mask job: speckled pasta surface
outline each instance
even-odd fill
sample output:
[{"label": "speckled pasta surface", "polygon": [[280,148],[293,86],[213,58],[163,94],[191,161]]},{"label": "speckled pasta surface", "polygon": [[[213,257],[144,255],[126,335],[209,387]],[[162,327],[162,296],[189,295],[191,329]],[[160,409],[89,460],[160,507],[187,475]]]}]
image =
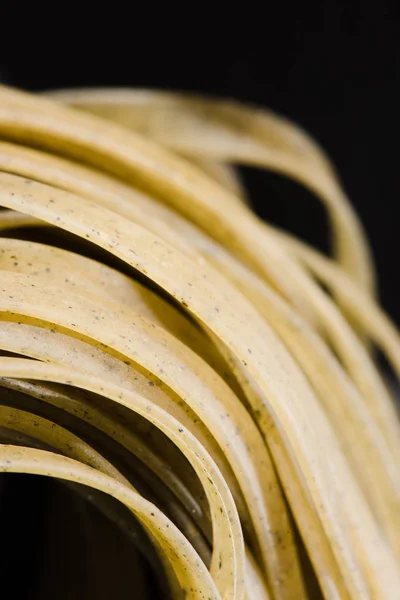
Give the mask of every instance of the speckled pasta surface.
[{"label": "speckled pasta surface", "polygon": [[[397,376],[400,372],[400,337],[375,300],[375,278],[365,235],[326,155],[305,133],[285,119],[267,111],[220,100],[140,90],[56,91],[45,98],[0,86],[0,462],[0,471],[55,477],[86,503],[90,502],[145,560],[159,582],[156,591],[144,577],[139,600],[158,597],[174,600],[395,600],[400,598],[400,431],[397,409],[371,348],[379,347]],[[238,163],[274,170],[310,188],[329,212],[333,241],[331,258],[255,217],[234,167]],[[137,597],[134,580],[125,597]],[[99,551],[108,552],[106,535]]]}]

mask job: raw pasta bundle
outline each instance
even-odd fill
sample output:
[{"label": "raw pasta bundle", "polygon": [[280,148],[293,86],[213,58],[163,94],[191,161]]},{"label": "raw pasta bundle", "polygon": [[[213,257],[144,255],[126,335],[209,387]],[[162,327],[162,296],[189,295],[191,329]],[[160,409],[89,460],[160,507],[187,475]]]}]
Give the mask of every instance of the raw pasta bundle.
[{"label": "raw pasta bundle", "polygon": [[[90,500],[137,547],[159,579],[164,598],[195,600],[391,599],[400,598],[400,431],[396,407],[373,355],[375,347],[383,353],[396,374],[400,373],[399,333],[377,304],[373,268],[365,235],[328,159],[314,142],[296,126],[271,112],[214,99],[139,90],[57,91],[45,98],[2,86],[0,90],[0,350],[0,468],[3,472],[36,474],[56,478]],[[265,168],[292,178],[310,189],[326,208],[332,232],[332,257],[326,257],[301,241],[261,221],[250,209],[234,164]],[[141,599],[151,598],[148,584],[142,581]]]}]

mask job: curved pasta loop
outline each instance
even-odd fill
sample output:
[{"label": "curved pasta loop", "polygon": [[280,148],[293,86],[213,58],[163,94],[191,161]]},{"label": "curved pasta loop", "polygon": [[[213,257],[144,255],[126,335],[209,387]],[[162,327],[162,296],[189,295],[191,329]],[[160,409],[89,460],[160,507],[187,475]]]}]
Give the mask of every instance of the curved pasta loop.
[{"label": "curved pasta loop", "polygon": [[372,291],[375,286],[368,245],[360,223],[338,182],[332,166],[320,147],[302,130],[286,119],[270,111],[253,107],[249,108],[238,102],[214,99],[187,94],[170,93],[147,90],[110,89],[82,90],[52,91],[52,96],[72,106],[111,120],[150,138],[184,156],[245,164],[270,169],[289,176],[303,184],[316,194],[325,205],[331,219],[334,247],[339,261],[354,279],[367,291]]},{"label": "curved pasta loop", "polygon": [[203,599],[205,593],[214,600],[219,600],[221,597],[203,563],[198,558],[184,537],[166,518],[163,513],[130,489],[124,486],[114,479],[77,461],[52,453],[26,447],[18,447],[6,445],[0,445],[0,471],[16,473],[20,472],[55,477],[88,486],[110,495],[126,505],[149,531],[163,553],[168,558],[180,584],[183,590],[189,589],[193,599]]},{"label": "curved pasta loop", "polygon": [[[34,98],[7,88],[0,88],[2,107],[0,114],[0,131],[6,138],[19,140],[20,136],[29,142],[92,165],[154,192],[209,232],[214,238],[224,244],[269,280],[305,314],[309,314],[309,301],[294,276],[293,268],[271,239],[260,233],[258,220],[242,203],[232,202],[232,194],[190,164],[131,132],[128,133],[116,125],[108,124],[97,118],[65,109],[43,99],[39,102]],[[353,234],[345,239],[347,244],[355,238]],[[285,273],[288,268],[291,276]]]},{"label": "curved pasta loop", "polygon": [[[175,390],[196,414],[187,414],[158,394],[157,402],[172,413],[196,435],[199,416],[220,443],[241,486],[254,526],[264,560],[268,560],[267,569],[272,568],[272,584],[282,588],[284,565],[287,565],[288,577],[298,586],[295,561],[296,557],[285,507],[275,473],[259,433],[240,403],[234,401],[234,397],[229,391],[190,351],[160,329],[155,328],[154,323],[147,325],[143,318],[133,312],[126,314],[120,327],[116,328],[116,324],[106,330],[105,323],[113,323],[117,314],[110,305],[108,315],[104,310],[108,306],[103,304],[98,307],[94,301],[88,297],[69,295],[68,306],[73,307],[73,297],[78,303],[73,310],[80,305],[91,318],[94,328],[89,330],[78,321],[74,325],[79,328],[85,339],[89,337],[102,348],[112,348],[135,363],[139,363]],[[40,311],[41,301],[35,302],[29,309],[24,290],[17,291],[18,283],[26,281],[31,291],[40,289],[37,278],[25,278],[19,274],[12,297],[7,301],[18,302],[18,297],[22,302],[18,310],[27,317],[47,321],[52,329],[70,327],[65,321],[61,322],[51,314],[51,302],[46,304],[46,311]],[[211,447],[204,433],[201,439],[206,448]],[[171,357],[178,367],[178,372],[171,371]],[[125,385],[132,386],[132,377],[125,376]],[[42,286],[43,296],[48,295],[50,288]],[[110,367],[107,363],[103,372],[107,376]],[[201,386],[195,395],[196,380]],[[282,540],[280,547],[276,545],[275,538]],[[156,386],[147,386],[147,389],[156,390]],[[5,278],[12,273],[3,272]],[[90,370],[94,370],[92,358]],[[9,344],[6,349],[13,351]],[[286,581],[285,588],[291,587]],[[207,390],[207,379],[210,385]]]},{"label": "curved pasta loop", "polygon": [[358,326],[364,333],[380,347],[396,372],[397,376],[400,377],[400,336],[395,326],[385,314],[380,307],[361,291],[357,285],[341,270],[331,261],[307,245],[292,237],[288,236],[281,231],[269,229],[293,255],[298,260],[307,267],[314,276],[337,296],[341,298],[341,305],[343,310]]},{"label": "curved pasta loop", "polygon": [[[221,247],[200,231],[166,208],[152,201],[149,197],[113,183],[108,179],[89,171],[48,156],[2,144],[0,148],[0,167],[20,175],[37,178],[42,181],[87,197],[148,229],[198,261],[202,257],[206,258],[224,255]],[[394,454],[395,460],[399,460],[400,452],[400,444],[397,421],[390,398],[383,383],[377,375],[372,361],[356,336],[336,308],[321,291],[299,273],[301,277],[303,290],[309,295],[313,322],[315,313],[319,313],[323,318],[323,322],[331,343],[356,382],[360,390],[365,397]],[[275,238],[273,231],[269,228],[268,233]],[[150,211],[153,216],[149,220]]]},{"label": "curved pasta loop", "polygon": [[[242,600],[343,599],[396,599],[400,588],[400,430],[395,410],[377,367],[356,333],[360,332],[380,346],[395,369],[400,369],[400,346],[397,331],[370,296],[373,278],[364,236],[327,159],[311,139],[280,117],[233,103],[141,91],[61,92],[60,99],[101,116],[81,113],[50,100],[2,87],[0,93],[0,313],[0,437],[0,470],[39,474],[63,479],[85,499],[85,485],[99,491],[92,494],[106,518],[134,538],[125,513],[104,492],[127,507],[148,533],[142,544],[148,557],[150,542],[157,551],[173,598]],[[337,263],[260,221],[250,212],[241,183],[227,162],[240,162],[278,170],[308,185],[328,207],[337,244]],[[327,286],[339,305],[318,284]]]},{"label": "curved pasta loop", "polygon": [[[151,421],[173,440],[182,451],[189,454],[207,493],[212,500],[210,506],[213,514],[215,563],[211,565],[211,572],[222,597],[233,598],[242,597],[244,581],[243,571],[242,542],[238,519],[228,488],[219,473],[216,467],[193,437],[177,422],[144,398],[120,388],[75,372],[65,367],[55,367],[41,362],[18,359],[0,359],[0,368],[3,377],[21,377],[54,381],[71,385],[75,384],[92,391],[101,391],[105,384],[108,398],[127,406],[134,410]],[[220,565],[219,556],[221,552],[218,547],[229,540],[231,547],[231,552],[224,551],[225,564]]]}]

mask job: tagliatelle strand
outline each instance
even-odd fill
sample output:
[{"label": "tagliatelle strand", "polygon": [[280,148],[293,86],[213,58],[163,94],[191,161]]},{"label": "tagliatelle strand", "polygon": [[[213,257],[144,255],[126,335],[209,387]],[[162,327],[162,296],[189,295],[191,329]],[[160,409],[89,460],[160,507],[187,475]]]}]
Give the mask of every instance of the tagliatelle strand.
[{"label": "tagliatelle strand", "polygon": [[[313,485],[310,486],[311,480],[308,481],[308,489],[313,495],[318,491],[318,496],[329,510],[326,514],[320,513],[319,508],[317,511],[323,519],[327,527],[329,532],[332,525],[336,531],[335,536],[342,536],[340,549],[335,543],[334,547],[338,558],[340,557],[339,563],[344,568],[351,555],[351,560],[354,561],[356,554],[354,548],[350,551],[352,545],[359,536],[368,538],[372,534],[374,541],[372,544],[372,538],[367,542],[366,538],[364,544],[366,548],[374,547],[374,566],[367,560],[369,574],[367,578],[363,579],[366,575],[366,572],[361,576],[363,569],[366,565],[365,560],[367,557],[363,551],[362,561],[359,565],[360,571],[355,571],[355,564],[353,563],[351,568],[346,574],[347,584],[351,587],[355,585],[359,590],[363,589],[359,586],[371,585],[372,589],[377,586],[384,584],[379,582],[383,571],[383,563],[388,568],[387,575],[392,571],[392,576],[396,576],[391,563],[390,553],[379,540],[379,536],[374,531],[375,526],[370,518],[366,505],[363,505],[360,495],[356,487],[352,486],[350,475],[345,464],[342,459],[330,430],[321,412],[319,412],[318,405],[313,401],[313,409],[307,412],[307,420],[316,418],[319,423],[319,427],[323,427],[325,431],[324,441],[330,440],[329,451],[329,462],[333,461],[330,468],[327,460],[328,456],[323,452],[312,452],[314,458],[310,463],[306,457],[310,450],[311,432],[306,436],[307,440],[307,447],[304,446],[305,436],[300,437],[295,433],[301,422],[301,426],[304,432],[304,427],[307,427],[306,422],[300,412],[297,413],[297,424],[295,430],[290,424],[290,429],[292,429],[291,435],[295,434],[291,441],[291,445],[296,438],[295,448],[296,446],[296,460],[295,465],[301,458],[302,469],[306,468],[307,470],[311,467],[315,474],[313,480]],[[294,363],[291,363],[283,351],[283,347],[280,347],[275,338],[271,337],[271,333],[266,326],[265,322],[259,319],[256,313],[251,310],[249,305],[247,305],[234,289],[229,289],[229,302],[227,305],[223,295],[218,289],[217,282],[214,287],[212,299],[212,313],[207,308],[207,314],[206,321],[208,327],[212,327],[216,333],[222,335],[225,341],[230,340],[228,343],[233,345],[239,353],[239,355],[249,368],[250,372],[253,372],[255,377],[259,380],[261,386],[266,386],[272,391],[271,384],[281,386],[285,382],[284,386],[281,391],[277,396],[268,394],[270,400],[275,397],[274,408],[276,410],[280,406],[279,411],[281,421],[274,421],[280,428],[285,422],[285,427],[288,427],[291,421],[287,420],[288,416],[287,410],[290,405],[292,410],[295,410],[296,403],[288,402],[291,394],[294,394],[293,399],[297,394],[302,394],[302,412],[305,408],[305,402],[310,402],[313,396],[305,384],[306,382],[299,375],[294,367]],[[198,265],[196,272],[190,267],[191,279],[193,291],[187,292],[183,295],[183,288],[176,288],[178,276],[184,277],[184,266],[187,261],[181,254],[179,259],[180,269],[180,273],[174,273],[175,281],[173,285],[175,289],[171,288],[172,280],[168,283],[165,277],[166,273],[166,269],[171,262],[171,258],[174,254],[171,248],[166,247],[167,252],[164,256],[164,259],[160,257],[162,263],[162,271],[158,271],[158,275],[156,275],[157,270],[153,270],[157,264],[156,256],[160,251],[163,246],[160,240],[154,240],[157,242],[152,244],[152,256],[151,261],[144,263],[139,261],[146,260],[144,251],[145,237],[150,236],[146,231],[146,235],[131,223],[129,224],[129,243],[128,248],[133,242],[133,236],[135,229],[142,238],[142,242],[136,245],[135,244],[133,265],[137,268],[144,268],[150,277],[150,268],[152,271],[151,277],[156,276],[156,280],[159,284],[163,280],[171,293],[181,299],[181,301],[190,306],[192,313],[196,308],[205,314],[204,311],[205,306],[210,305],[210,296],[203,292],[205,284],[207,286],[207,281],[215,277],[212,271],[202,266],[201,270],[203,273],[201,274],[202,288],[197,283],[200,274]],[[61,210],[61,201],[66,195],[68,198],[68,205],[67,222],[75,228],[78,220],[83,226],[83,219],[85,203],[80,198],[79,205],[79,209],[76,214],[73,208],[74,201],[73,196],[52,190],[46,191],[47,187],[31,182],[26,186],[30,189],[27,193],[24,181],[7,175],[8,184],[10,187],[11,181],[15,181],[17,187],[21,183],[25,192],[19,191],[16,195],[9,197],[2,193],[2,203],[7,198],[14,198],[13,205],[15,209],[15,199],[22,201],[20,208],[26,212],[32,208],[30,200],[35,193],[35,202],[34,206],[37,208],[40,202],[40,193],[43,192],[43,201],[44,199],[43,210],[39,212],[42,216],[46,215],[46,219],[49,220],[58,203],[58,211]],[[102,220],[103,233],[95,237],[98,244],[102,238],[109,248],[118,255],[125,256],[127,261],[131,261],[122,244],[122,239],[125,239],[123,231],[125,227],[124,223],[122,219],[116,219],[115,215],[110,215],[108,225],[106,225],[106,212],[104,208],[97,218]],[[262,363],[265,370],[265,365],[269,365],[269,372],[272,368],[277,369],[276,374],[280,371],[283,375],[282,366],[278,367],[276,352],[279,352],[280,360],[284,360],[285,369],[291,369],[291,376],[288,380],[286,375],[284,379],[277,378],[267,381],[265,371],[260,371],[259,367]],[[341,476],[346,482],[346,487],[340,489],[340,494],[336,495],[332,486],[333,481],[330,476],[330,470],[333,466],[333,463],[337,463],[337,468],[341,469]],[[333,509],[337,510],[344,500],[348,493],[352,496],[352,501],[346,503],[346,513],[339,518],[332,519],[329,514]],[[244,354],[243,342],[238,341],[249,336],[248,324],[252,321],[259,323],[256,328],[252,330],[251,353],[246,347],[246,354]],[[93,227],[96,222],[96,216],[97,206],[91,203],[87,203],[90,208],[90,226],[84,226],[90,238]],[[233,329],[228,329],[224,326],[226,321],[220,317],[225,313],[225,318],[229,318],[230,311],[232,311],[234,301],[241,305],[241,308],[237,307],[235,311],[236,318],[232,322]],[[274,451],[280,446],[276,446],[278,438],[274,439],[274,435],[271,435],[271,427],[269,424],[268,429],[268,435],[270,446],[273,441],[272,450],[275,460],[281,457]],[[260,411],[259,422],[266,434],[267,431],[267,422],[263,420],[264,409],[268,406],[264,405],[256,408]],[[274,354],[270,355],[268,360],[261,360],[262,356],[267,352],[269,343],[274,344],[275,346]],[[384,562],[380,564],[379,577],[376,569],[377,563],[377,548],[380,546],[381,557]],[[339,534],[338,526],[343,517],[347,522],[347,526],[342,525],[346,528],[346,537],[344,537],[344,528],[342,534]],[[279,406],[279,394],[284,394],[280,397],[285,397],[285,411],[282,412],[283,405]],[[318,456],[318,463],[324,462],[326,466],[322,469],[315,464],[316,456]],[[244,321],[238,320],[237,316],[247,314],[248,314]],[[217,320],[210,316],[218,312],[222,313]],[[246,327],[247,334],[241,335],[241,327]],[[362,516],[363,520],[363,525],[356,525],[356,523]],[[328,498],[324,495],[328,492],[331,498],[330,502],[326,504]],[[348,536],[349,527],[352,534],[352,542]],[[344,549],[350,542],[349,550],[350,554]],[[53,220],[61,225],[64,221],[56,221],[55,216]],[[322,478],[326,481],[322,487],[319,482],[322,482]],[[336,500],[332,503],[332,492]],[[204,307],[200,303],[200,293]],[[280,475],[283,476],[283,481],[286,479],[281,471]],[[74,213],[74,222],[70,219]],[[282,464],[279,464],[277,469],[282,468]],[[111,226],[109,233],[105,232]],[[100,232],[100,228],[97,226],[96,230]],[[218,311],[214,311],[217,304]],[[319,437],[319,444],[323,440]],[[205,277],[204,270],[208,271]],[[9,201],[7,201],[7,206],[10,206]],[[80,312],[75,309],[76,314]],[[81,231],[78,228],[74,231]],[[6,176],[2,176],[3,181]],[[54,201],[49,203],[49,199]],[[38,213],[33,216],[39,216]],[[250,365],[252,365],[252,369],[250,370]],[[357,510],[353,509],[357,506]]]},{"label": "tagliatelle strand", "polygon": [[373,289],[374,279],[368,248],[361,226],[348,201],[338,184],[332,168],[322,151],[306,133],[280,116],[264,110],[246,107],[237,102],[213,99],[186,94],[172,94],[147,90],[74,90],[56,91],[55,97],[71,105],[116,122],[149,137],[183,155],[221,160],[225,162],[239,162],[276,170],[294,178],[314,191],[329,211],[333,228],[335,248],[339,259],[352,276],[367,290]]},{"label": "tagliatelle strand", "polygon": [[[6,145],[3,149],[3,160],[6,168],[18,173],[36,177],[46,182],[80,193],[129,218],[172,243],[190,256],[198,258],[190,244],[203,255],[218,253],[218,246],[210,242],[201,232],[190,226],[166,209],[160,211],[160,207],[145,196],[127,190],[123,187],[110,184],[110,181],[96,174],[69,166],[55,159],[27,151],[15,150]],[[373,363],[359,341],[334,307],[316,287],[312,289],[308,287],[308,292],[313,294],[311,306],[316,306],[323,311],[330,328],[330,340],[352,375],[369,404],[370,408],[388,440],[396,460],[400,455],[400,445],[397,424],[391,401],[382,382],[377,376]],[[150,210],[152,214],[156,213],[157,217],[147,218]]]},{"label": "tagliatelle strand", "polygon": [[296,239],[285,235],[280,231],[274,230],[274,234],[293,254],[303,264],[325,285],[333,291],[336,295],[341,297],[341,303],[344,310],[359,327],[385,352],[386,356],[400,377],[400,335],[393,324],[378,306],[362,293],[358,286],[330,261],[308,246]]},{"label": "tagliatelle strand", "polygon": [[[90,164],[124,179],[130,183],[144,187],[170,203],[240,257],[269,280],[306,315],[309,309],[309,300],[304,295],[303,285],[299,287],[293,268],[273,241],[260,233],[256,217],[240,203],[232,202],[232,194],[186,162],[133,134],[129,134],[119,127],[108,124],[89,115],[81,115],[76,112],[61,108],[49,101],[38,101],[21,93],[2,88],[0,94],[2,101],[0,113],[0,135],[18,140],[21,135],[28,145],[31,138],[38,144],[53,151],[58,147],[58,152]],[[292,276],[283,276],[287,268]],[[107,130],[107,142],[104,136]]]},{"label": "tagliatelle strand", "polygon": [[[165,413],[141,397],[116,386],[107,384],[107,396],[136,410],[163,430],[180,448],[184,452],[188,452],[210,499],[210,505],[213,515],[215,556],[211,569],[216,586],[220,588],[222,597],[233,598],[242,598],[243,592],[238,591],[243,588],[243,561],[240,557],[241,550],[241,539],[236,512],[228,489],[213,462],[209,459],[193,436]],[[22,359],[2,358],[0,362],[0,370],[3,377],[23,377],[41,379],[46,379],[50,376],[50,381],[56,381],[60,383],[79,382],[78,385],[90,378],[61,366],[52,366],[41,362]],[[228,540],[232,540],[232,553],[225,553],[226,564],[219,564],[218,546]],[[101,393],[104,382],[97,382],[91,377],[91,384],[87,383],[85,387]],[[226,515],[225,522],[220,518],[222,514]],[[236,574],[232,577],[232,567]]]},{"label": "tagliatelle strand", "polygon": [[[399,477],[391,458],[387,452],[385,441],[380,437],[374,423],[369,417],[346,376],[340,372],[340,365],[335,363],[335,358],[317,337],[303,325],[295,315],[290,314],[290,309],[258,280],[255,275],[251,276],[244,269],[240,270],[233,260],[227,262],[228,256],[223,254],[224,260],[223,265],[230,267],[232,275],[236,274],[238,287],[252,300],[268,321],[272,321],[285,342],[299,362],[313,384],[330,417],[345,451],[354,461],[354,475],[360,478],[364,491],[378,512],[378,517],[383,519],[383,525],[388,536],[397,548],[398,540],[397,534],[399,509]],[[88,271],[95,271],[95,263],[82,257],[75,257],[71,254],[24,242],[8,240],[0,241],[0,268],[10,268],[14,262],[18,261],[17,271],[28,272],[39,272],[47,277],[50,285],[51,280],[57,282],[58,273],[63,273],[68,264],[71,266],[74,258],[83,264],[88,262]],[[56,353],[55,336],[39,330],[34,337],[40,336],[41,342],[36,341],[36,358],[45,356],[37,354],[41,347],[46,348],[45,338],[49,348],[47,358]],[[91,355],[81,358],[77,353],[78,348],[74,348],[75,352],[69,355],[69,360],[73,359],[76,367],[85,363],[92,371],[95,367]],[[57,273],[53,276],[49,266],[42,268],[40,254],[45,256],[46,250],[55,257],[46,265],[53,265]],[[18,332],[12,333],[14,323],[2,325],[11,330],[9,336],[13,341],[13,346],[8,345],[7,350],[19,351],[15,344],[18,338]],[[125,300],[135,306],[135,297],[129,295],[128,281],[125,285],[126,295]],[[26,247],[29,252],[26,258],[33,260],[32,268],[28,269],[22,251]],[[74,271],[70,270],[68,282],[74,284]],[[393,498],[391,512],[387,508],[387,498]],[[123,376],[129,381],[129,367],[119,363],[128,372]],[[358,445],[353,449],[354,435],[357,435]],[[108,271],[108,267],[102,267],[101,274],[105,275]],[[24,331],[25,340],[29,340],[29,333]],[[4,253],[8,243],[9,257]],[[64,253],[65,257],[64,264],[59,262]],[[116,366],[110,366],[110,371],[115,372]],[[343,395],[343,405],[339,401]],[[218,255],[212,257],[215,261]]]},{"label": "tagliatelle strand", "polygon": [[189,589],[193,600],[204,600],[204,592],[213,600],[220,600],[221,597],[202,562],[197,558],[192,549],[178,529],[172,526],[161,512],[130,489],[123,486],[114,479],[103,474],[74,460],[49,452],[29,448],[4,445],[0,445],[0,471],[10,473],[16,473],[20,472],[55,477],[92,487],[112,496],[125,504],[150,531],[162,550],[171,562],[178,579],[184,589]]},{"label": "tagliatelle strand", "polygon": [[[2,396],[4,404],[22,410],[28,410],[41,417],[52,420],[63,427],[75,432],[78,436],[112,456],[117,456],[119,463],[135,475],[133,481],[139,478],[141,491],[148,499],[163,506],[166,501],[166,513],[172,518],[206,562],[210,564],[210,547],[206,549],[207,543],[211,543],[212,537],[209,509],[202,487],[192,468],[189,473],[181,471],[184,456],[176,453],[172,456],[162,452],[169,441],[165,436],[161,447],[154,444],[154,435],[150,438],[136,428],[138,414],[130,413],[133,418],[127,421],[125,412],[123,416],[114,402],[112,406],[104,406],[99,397],[93,405],[92,397],[87,398],[81,391],[60,388],[53,385],[8,378],[3,378]],[[170,485],[168,471],[172,473],[173,480],[179,485]],[[164,460],[164,473],[156,466]],[[187,490],[198,493],[191,497],[187,494]],[[151,423],[142,421],[150,430]],[[29,356],[28,350],[24,356]],[[156,431],[153,426],[152,434]]]},{"label": "tagliatelle strand", "polygon": [[[272,585],[282,586],[282,575],[275,570],[279,564],[282,569],[282,562],[288,565],[288,576],[293,579],[296,574],[289,526],[276,477],[269,458],[258,432],[240,404],[233,402],[233,397],[210,371],[208,376],[204,365],[190,357],[189,349],[177,345],[175,357],[180,370],[175,374],[170,371],[173,343],[173,339],[159,330],[159,342],[155,336],[157,329],[151,324],[141,331],[141,323],[145,323],[137,314],[134,322],[128,312],[125,316],[125,325],[117,331],[114,324],[112,335],[125,355],[145,366],[163,380],[174,387],[214,434],[229,459],[232,469],[241,483],[251,516],[256,517],[254,525],[264,560],[268,560],[267,567],[271,569],[277,579]],[[95,308],[96,304],[88,298],[74,296],[86,313],[91,316],[97,332],[98,340],[104,339],[105,323],[116,320],[110,316],[117,313],[103,312],[106,306]],[[175,415],[195,433],[190,424],[181,411],[177,413],[174,406],[164,401],[163,405]],[[273,552],[273,542],[276,535],[285,543],[280,549],[275,559]],[[32,306],[36,318],[48,319],[51,315],[50,311],[40,316]],[[195,381],[202,382],[200,394],[194,394]],[[32,282],[35,288],[39,289],[39,281],[35,278],[26,280]],[[214,388],[214,395],[206,388],[207,379]],[[17,289],[9,300],[18,301]],[[131,329],[131,343],[126,340]],[[25,281],[24,276],[20,275],[21,284]],[[81,327],[77,318],[75,325]],[[252,463],[251,456],[258,461]],[[71,301],[67,306],[72,306],[72,296]],[[122,348],[120,342],[127,346]],[[22,294],[21,299],[26,306]],[[103,342],[100,347],[106,347]]]},{"label": "tagliatelle strand", "polygon": [[[333,600],[397,600],[400,578],[399,509],[400,438],[397,414],[376,363],[362,342],[379,344],[396,370],[400,364],[399,335],[372,298],[373,272],[364,235],[326,157],[306,135],[278,116],[230,102],[146,91],[61,92],[59,98],[101,115],[95,116],[2,86],[0,92],[0,239],[0,450],[17,470],[54,476],[72,464],[65,485],[77,491],[80,503],[90,501],[145,554],[152,569],[165,571],[158,581],[172,600],[208,598],[259,600],[324,599]],[[315,191],[328,209],[334,234],[337,264],[255,218],[244,201],[246,194],[230,162],[259,166],[288,175]],[[89,493],[78,481],[103,489],[110,484],[114,493],[143,519],[143,507],[158,507],[145,535],[135,535],[134,516],[101,492]],[[158,535],[153,525],[162,523],[172,531]],[[177,556],[179,539],[187,556]],[[153,545],[162,561],[154,560]]]}]

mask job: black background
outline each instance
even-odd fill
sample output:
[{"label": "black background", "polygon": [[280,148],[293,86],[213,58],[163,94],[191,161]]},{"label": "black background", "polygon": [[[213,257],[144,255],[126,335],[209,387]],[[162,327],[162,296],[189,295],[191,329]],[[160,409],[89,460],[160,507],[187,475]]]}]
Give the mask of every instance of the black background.
[{"label": "black background", "polygon": [[[75,86],[140,86],[198,91],[233,97],[271,107],[297,121],[314,135],[329,153],[338,169],[345,187],[369,234],[378,266],[381,296],[385,308],[400,323],[400,289],[397,278],[399,204],[398,163],[398,142],[400,133],[399,102],[399,17],[395,2],[342,2],[326,0],[322,2],[256,4],[242,3],[236,8],[221,5],[187,4],[179,9],[168,4],[108,3],[105,10],[94,4],[91,13],[84,13],[90,6],[82,2],[78,10],[65,4],[54,4],[47,10],[39,10],[40,4],[32,3],[22,7],[13,2],[4,10],[0,78],[5,82],[31,90]],[[295,184],[265,173],[246,172],[256,210],[264,217],[294,231],[322,248],[326,247],[324,215],[316,200]]]}]

